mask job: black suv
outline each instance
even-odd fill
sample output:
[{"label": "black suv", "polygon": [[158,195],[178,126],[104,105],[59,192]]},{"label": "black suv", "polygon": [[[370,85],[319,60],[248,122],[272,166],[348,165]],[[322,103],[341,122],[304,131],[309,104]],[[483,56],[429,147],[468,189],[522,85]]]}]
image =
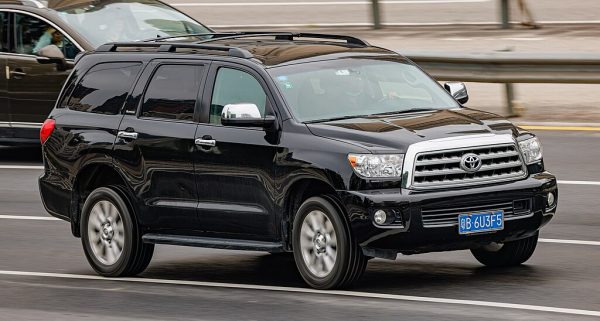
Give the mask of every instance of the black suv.
[{"label": "black suv", "polygon": [[80,58],[66,83],[54,110],[41,129],[45,171],[39,182],[44,205],[52,215],[71,222],[72,234],[81,238],[88,261],[99,274],[107,276],[133,275],[144,271],[151,259],[155,243],[270,252],[292,252],[301,275],[311,287],[326,289],[349,286],[362,276],[370,257],[393,259],[399,254],[469,249],[481,263],[491,266],[519,265],[534,253],[540,228],[553,217],[557,203],[557,179],[544,169],[541,145],[536,137],[496,115],[463,107],[468,98],[464,84],[450,83],[442,87],[406,58],[353,37],[298,33],[216,34],[210,39],[192,43],[166,41],[106,44]]}]

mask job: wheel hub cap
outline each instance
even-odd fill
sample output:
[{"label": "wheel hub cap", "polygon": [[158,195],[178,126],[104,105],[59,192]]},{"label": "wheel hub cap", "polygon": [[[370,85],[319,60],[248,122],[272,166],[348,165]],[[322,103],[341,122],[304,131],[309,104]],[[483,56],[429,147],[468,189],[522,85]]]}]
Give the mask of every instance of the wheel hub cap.
[{"label": "wheel hub cap", "polygon": [[305,218],[301,227],[300,246],[303,259],[305,265],[311,273],[317,277],[325,277],[329,275],[334,268],[337,257],[337,240],[335,231],[331,222],[327,215],[323,212],[319,210],[313,210]]},{"label": "wheel hub cap", "polygon": [[125,237],[123,220],[119,211],[115,205],[106,200],[96,202],[91,210],[88,219],[88,241],[94,257],[100,262],[105,265],[112,265],[116,263],[122,254],[125,242]]}]

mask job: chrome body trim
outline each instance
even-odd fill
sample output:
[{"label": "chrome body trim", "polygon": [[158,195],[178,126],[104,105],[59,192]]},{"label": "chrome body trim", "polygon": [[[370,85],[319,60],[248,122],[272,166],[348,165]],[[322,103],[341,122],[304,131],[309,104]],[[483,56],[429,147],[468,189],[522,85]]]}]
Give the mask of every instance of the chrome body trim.
[{"label": "chrome body trim", "polygon": [[[513,181],[527,177],[527,172],[526,167],[516,141],[511,134],[506,134],[499,135],[495,134],[480,134],[478,135],[471,135],[451,137],[437,139],[420,142],[413,144],[408,147],[404,161],[402,186],[403,188],[419,190],[429,190],[443,188],[449,188],[469,186],[475,186],[484,183],[493,183],[507,181]],[[492,179],[485,178],[483,179],[478,179],[464,183],[446,184],[442,183],[437,186],[429,186],[425,188],[414,186],[414,176],[417,156],[421,153],[429,152],[448,151],[497,145],[505,145],[510,144],[514,145],[518,155],[521,160],[523,171],[523,175],[516,177],[512,175],[504,177],[501,175]]]},{"label": "chrome body trim", "polygon": [[11,122],[10,125],[14,128],[29,128],[40,129],[43,124],[42,123],[32,122]]}]

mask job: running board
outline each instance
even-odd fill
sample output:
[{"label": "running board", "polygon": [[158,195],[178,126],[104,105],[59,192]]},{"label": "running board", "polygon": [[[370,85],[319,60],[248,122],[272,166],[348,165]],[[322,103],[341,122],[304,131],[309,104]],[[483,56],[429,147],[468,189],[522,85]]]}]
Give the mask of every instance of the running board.
[{"label": "running board", "polygon": [[149,233],[142,236],[143,242],[148,243],[158,244],[177,245],[199,247],[222,249],[255,251],[276,252],[284,252],[283,243],[246,240],[232,239],[216,238],[174,235],[158,234]]}]

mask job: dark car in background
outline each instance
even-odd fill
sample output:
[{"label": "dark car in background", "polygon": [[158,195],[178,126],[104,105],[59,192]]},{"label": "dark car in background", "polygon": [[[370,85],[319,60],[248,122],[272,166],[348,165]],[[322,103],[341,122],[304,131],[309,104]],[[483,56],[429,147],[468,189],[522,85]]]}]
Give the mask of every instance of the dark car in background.
[{"label": "dark car in background", "polygon": [[89,263],[102,276],[122,276],[140,274],[150,263],[155,243],[273,252],[293,252],[298,271],[311,287],[326,289],[350,286],[362,276],[370,257],[395,259],[398,254],[470,249],[477,260],[488,266],[515,266],[528,260],[536,248],[539,230],[555,215],[558,194],[556,178],[545,170],[541,146],[538,138],[497,115],[463,107],[469,96],[461,83],[449,83],[443,88],[404,56],[348,36],[284,33],[242,34],[216,34],[210,39],[192,42],[111,43],[82,55],[41,132],[45,168],[39,188],[46,209],[53,215],[70,222],[73,235],[80,237]]},{"label": "dark car in background", "polygon": [[183,34],[198,34],[210,32],[210,29],[179,11],[159,1],[153,0],[100,0],[96,1],[80,0],[0,0],[0,144],[39,144],[39,128],[52,109],[62,86],[72,68],[75,57],[79,52],[93,50],[103,43],[118,41],[138,41],[150,38],[175,36]]}]

